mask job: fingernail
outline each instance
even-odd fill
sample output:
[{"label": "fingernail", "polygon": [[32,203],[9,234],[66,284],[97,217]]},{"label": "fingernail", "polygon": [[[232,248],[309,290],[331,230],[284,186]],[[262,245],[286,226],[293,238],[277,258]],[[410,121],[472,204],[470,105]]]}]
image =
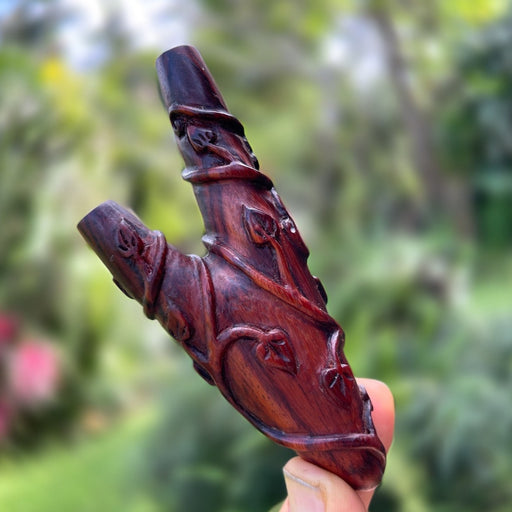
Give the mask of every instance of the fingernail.
[{"label": "fingernail", "polygon": [[285,482],[288,494],[289,506],[289,512],[325,512],[325,505],[319,487],[296,476],[290,473],[285,468],[284,472]]}]

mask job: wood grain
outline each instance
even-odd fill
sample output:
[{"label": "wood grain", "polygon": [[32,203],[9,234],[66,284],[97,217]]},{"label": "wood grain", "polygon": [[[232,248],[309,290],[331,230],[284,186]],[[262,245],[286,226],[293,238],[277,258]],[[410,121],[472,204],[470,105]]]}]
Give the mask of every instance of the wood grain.
[{"label": "wood grain", "polygon": [[166,241],[162,233],[148,229],[133,213],[111,201],[98,206],[79,223],[79,230],[113,275],[115,283],[130,297],[141,303],[147,316],[158,320],[166,331],[179,342],[192,359],[195,369],[209,383],[216,386],[227,400],[258,429],[276,442],[293,449],[303,458],[340,476],[356,489],[370,489],[379,484],[385,467],[385,450],[375,431],[371,416],[372,405],[366,391],[358,385],[343,352],[344,333],[326,309],[327,296],[321,283],[309,271],[307,261],[309,253],[293,221],[274,188],[271,179],[261,171],[239,121],[230,114],[214,81],[199,53],[193,47],[183,46],[165,52],[157,61],[157,70],[162,93],[179,148],[186,164],[182,177],[191,183],[204,221],[207,256],[185,255]]}]

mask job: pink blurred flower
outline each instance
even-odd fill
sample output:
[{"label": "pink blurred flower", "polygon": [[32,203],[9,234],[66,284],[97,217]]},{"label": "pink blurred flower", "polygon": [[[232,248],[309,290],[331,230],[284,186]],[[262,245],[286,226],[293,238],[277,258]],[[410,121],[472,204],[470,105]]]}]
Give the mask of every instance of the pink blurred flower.
[{"label": "pink blurred flower", "polygon": [[35,340],[30,340],[21,343],[13,349],[9,359],[7,375],[10,394],[14,402],[20,405],[31,406],[46,402],[54,398],[59,384],[61,370],[60,359],[56,350],[51,344]]}]

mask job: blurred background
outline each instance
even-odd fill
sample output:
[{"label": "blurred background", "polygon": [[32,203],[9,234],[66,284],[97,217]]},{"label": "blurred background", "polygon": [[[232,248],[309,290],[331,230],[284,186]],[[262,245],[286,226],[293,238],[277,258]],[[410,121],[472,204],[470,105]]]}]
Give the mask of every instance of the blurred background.
[{"label": "blurred background", "polygon": [[0,0],[0,509],[9,512],[86,511],[167,512],[190,511],[265,512],[286,496],[280,468],[293,455],[260,435],[191,370],[191,362],[157,324],[144,318],[141,307],[117,291],[107,271],[77,233],[75,225],[90,209],[108,198],[133,208],[150,227],[164,231],[169,241],[188,252],[204,253],[200,241],[202,225],[190,186],[179,178],[182,165],[157,90],[154,60],[163,51],[182,42],[199,47],[233,113],[242,120],[254,151],[293,215],[311,251],[310,268],[326,284],[330,312],[347,332],[346,354],[356,374],[387,381],[397,400],[396,436],[383,482],[372,505],[372,511],[509,511],[512,498],[512,6],[508,0],[281,0],[125,0]]}]

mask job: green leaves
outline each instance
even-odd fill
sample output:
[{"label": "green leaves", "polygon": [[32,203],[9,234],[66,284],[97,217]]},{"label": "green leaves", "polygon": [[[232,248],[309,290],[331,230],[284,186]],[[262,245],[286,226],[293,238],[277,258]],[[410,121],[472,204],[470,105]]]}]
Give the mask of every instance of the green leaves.
[{"label": "green leaves", "polygon": [[509,3],[507,0],[452,0],[448,2],[442,2],[445,13],[456,18],[462,19],[472,24],[484,24],[504,14],[508,7]]}]

